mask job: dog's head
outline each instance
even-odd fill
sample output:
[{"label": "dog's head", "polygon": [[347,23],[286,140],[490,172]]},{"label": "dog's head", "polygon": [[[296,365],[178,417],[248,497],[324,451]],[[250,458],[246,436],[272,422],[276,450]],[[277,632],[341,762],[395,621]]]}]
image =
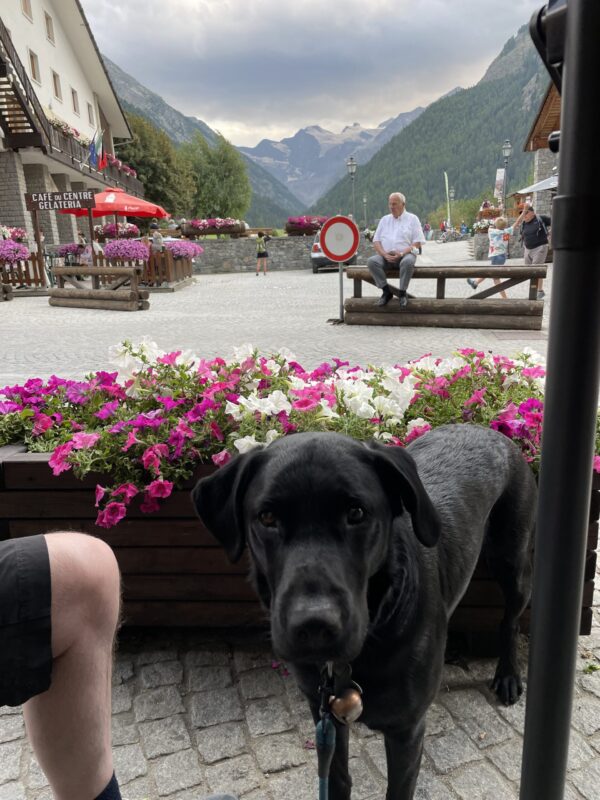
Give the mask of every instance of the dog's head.
[{"label": "dog's head", "polygon": [[384,568],[389,555],[393,520],[405,511],[410,515],[414,532],[421,545],[434,546],[439,534],[439,518],[417,474],[415,462],[403,448],[362,443],[342,435],[329,433],[308,433],[285,436],[266,448],[239,456],[213,475],[198,482],[192,494],[196,509],[206,526],[224,546],[232,563],[239,559],[247,543],[250,552],[254,579],[261,598],[270,611],[273,646],[278,655],[293,662],[351,661],[361,650],[370,621],[367,594],[369,579]]}]

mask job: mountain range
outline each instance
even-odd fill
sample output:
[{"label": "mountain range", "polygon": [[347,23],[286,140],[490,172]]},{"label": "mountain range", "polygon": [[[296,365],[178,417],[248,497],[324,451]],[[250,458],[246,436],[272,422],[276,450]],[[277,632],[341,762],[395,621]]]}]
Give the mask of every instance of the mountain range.
[{"label": "mountain range", "polygon": [[[506,44],[476,85],[444,97],[433,103],[378,151],[365,166],[357,170],[353,188],[357,197],[367,197],[370,222],[387,212],[387,197],[393,191],[401,191],[407,196],[407,209],[423,217],[445,203],[444,171],[455,190],[457,200],[475,198],[486,192],[491,197],[497,168],[503,167],[502,144],[508,138],[514,147],[508,165],[508,193],[533,182],[533,153],[524,152],[525,142],[549,81],[547,73],[524,25]],[[329,214],[352,211],[352,187],[348,175],[311,206],[311,213]]]},{"label": "mountain range", "polygon": [[281,182],[297,197],[308,205],[312,204],[342,177],[346,170],[345,163],[348,156],[353,155],[359,165],[364,164],[390,139],[420,115],[424,109],[419,107],[409,112],[401,113],[397,117],[389,119],[374,128],[366,128],[357,122],[344,128],[340,133],[336,134],[317,125],[312,125],[299,130],[292,136],[278,141],[264,139],[254,147],[239,147],[239,149]]},{"label": "mountain range", "polygon": [[[176,145],[192,139],[195,134],[199,133],[212,145],[216,140],[216,133],[205,123],[195,117],[186,116],[169,105],[161,97],[144,86],[105,56],[102,56],[113,86],[125,111],[140,115],[167,134]],[[282,224],[288,216],[300,214],[307,205],[296,197],[280,182],[253,160],[244,155],[252,190],[252,202],[245,219],[253,226]]]}]

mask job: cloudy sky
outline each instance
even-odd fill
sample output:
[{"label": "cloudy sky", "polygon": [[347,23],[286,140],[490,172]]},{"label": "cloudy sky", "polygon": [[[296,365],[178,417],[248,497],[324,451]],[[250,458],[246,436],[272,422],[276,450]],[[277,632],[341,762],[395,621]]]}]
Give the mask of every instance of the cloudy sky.
[{"label": "cloudy sky", "polygon": [[467,87],[477,82],[505,43],[543,2],[539,0],[508,0],[504,3],[477,0],[317,0],[95,0],[81,1],[100,49],[119,66],[184,114],[197,116],[237,145],[255,145],[263,138],[281,139],[313,123],[336,132],[354,121],[372,127],[397,114],[431,102],[457,86]]}]

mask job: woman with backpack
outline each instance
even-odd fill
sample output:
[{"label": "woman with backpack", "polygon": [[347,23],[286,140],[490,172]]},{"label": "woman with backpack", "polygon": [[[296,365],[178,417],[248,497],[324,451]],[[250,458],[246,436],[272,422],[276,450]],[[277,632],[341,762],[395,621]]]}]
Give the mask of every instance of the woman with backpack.
[{"label": "woman with backpack", "polygon": [[263,232],[259,231],[257,235],[257,255],[256,276],[259,275],[261,264],[263,269],[263,273],[266,277],[267,272],[268,254],[266,247],[266,243],[272,238]]},{"label": "woman with backpack", "polygon": [[[536,214],[534,208],[527,204],[514,224],[514,228],[521,224],[521,235],[524,251],[524,260],[526,265],[536,265],[546,263],[549,244],[549,231],[551,224],[550,216]],[[537,299],[541,301],[545,296],[543,289],[543,279],[538,279],[538,286]]]}]

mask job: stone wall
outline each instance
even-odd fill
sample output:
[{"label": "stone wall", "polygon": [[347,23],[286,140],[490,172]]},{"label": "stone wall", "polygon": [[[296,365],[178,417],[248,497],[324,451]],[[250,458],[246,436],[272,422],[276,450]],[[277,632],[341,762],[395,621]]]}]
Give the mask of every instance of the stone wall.
[{"label": "stone wall", "polygon": [[[473,245],[474,259],[479,261],[488,259],[489,243],[489,239],[487,233],[479,233],[474,235],[474,241]],[[518,233],[511,236],[508,247],[508,259],[523,258],[523,247]]]},{"label": "stone wall", "polygon": [[[558,154],[553,153],[547,148],[536,150],[534,164],[534,182],[538,182],[547,178],[553,174],[553,168],[558,166]],[[533,193],[532,203],[536,213],[550,216],[553,192],[549,190]]]},{"label": "stone wall", "polygon": [[0,224],[12,227],[20,227],[27,231],[29,241],[33,243],[34,235],[31,214],[27,211],[24,196],[27,191],[26,182],[21,159],[18,153],[8,150],[0,150]]},{"label": "stone wall", "polygon": [[[199,239],[198,243],[204,248],[204,253],[194,261],[194,271],[204,274],[239,272],[249,272],[256,269],[256,238],[224,238],[222,239]],[[293,237],[274,237],[267,245],[269,255],[268,270],[285,270],[312,269],[310,254],[314,236],[295,236]],[[358,255],[358,263],[365,263],[367,258],[374,253],[372,244],[361,239]]]}]

